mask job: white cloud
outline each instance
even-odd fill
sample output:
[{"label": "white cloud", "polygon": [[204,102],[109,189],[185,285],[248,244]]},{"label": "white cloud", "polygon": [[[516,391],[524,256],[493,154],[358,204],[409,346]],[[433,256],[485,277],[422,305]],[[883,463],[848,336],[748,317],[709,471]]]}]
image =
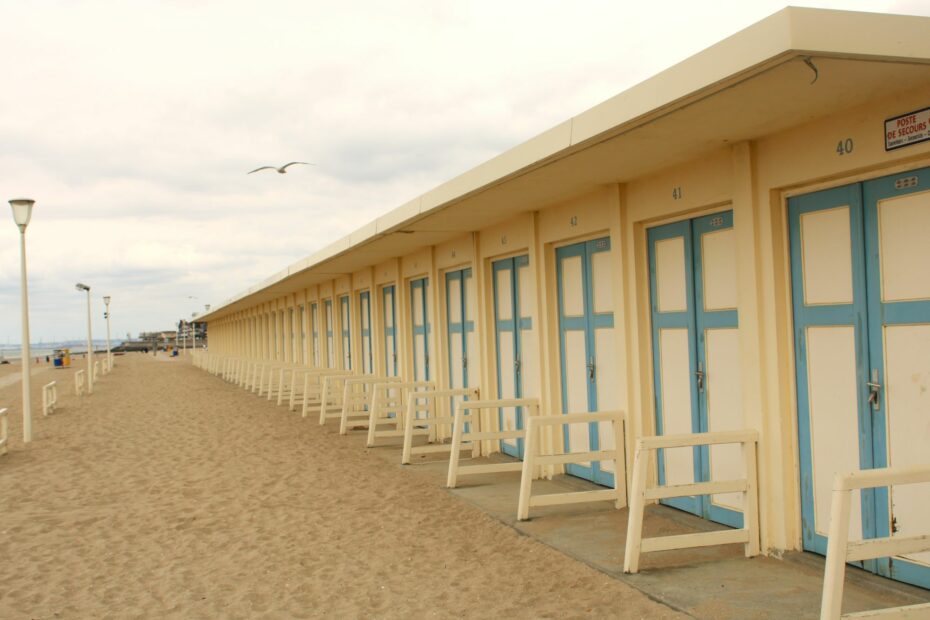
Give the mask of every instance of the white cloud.
[{"label": "white cloud", "polygon": [[[84,306],[72,283],[86,279],[100,295],[113,295],[114,333],[164,328],[208,303],[218,303],[407,200],[781,8],[777,1],[733,2],[493,1],[291,2],[89,2],[0,0],[0,86],[0,199],[26,194],[38,200],[28,238],[31,273],[32,332],[35,340],[81,336]],[[0,343],[19,341],[18,250],[15,227],[0,220]],[[926,1],[803,2],[812,6],[928,14]],[[243,174],[258,165],[294,160],[317,163],[287,174]]]}]

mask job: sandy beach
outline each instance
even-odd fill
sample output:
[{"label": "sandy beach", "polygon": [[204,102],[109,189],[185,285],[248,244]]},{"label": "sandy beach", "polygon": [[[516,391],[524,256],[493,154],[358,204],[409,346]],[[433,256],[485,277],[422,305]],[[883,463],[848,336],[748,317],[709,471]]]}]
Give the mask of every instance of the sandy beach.
[{"label": "sandy beach", "polygon": [[[337,435],[335,426],[322,428],[178,360],[134,354],[118,358],[116,371],[98,381],[93,397],[78,399],[71,390],[71,370],[49,372],[62,386],[59,412],[47,419],[34,412],[35,441],[25,449],[21,442],[19,383],[0,388],[0,406],[10,408],[11,450],[0,462],[0,618],[153,618],[474,617],[555,618],[572,617],[659,618],[684,617],[633,589],[512,530],[440,488],[361,450]],[[37,400],[42,381],[33,381]]]}]

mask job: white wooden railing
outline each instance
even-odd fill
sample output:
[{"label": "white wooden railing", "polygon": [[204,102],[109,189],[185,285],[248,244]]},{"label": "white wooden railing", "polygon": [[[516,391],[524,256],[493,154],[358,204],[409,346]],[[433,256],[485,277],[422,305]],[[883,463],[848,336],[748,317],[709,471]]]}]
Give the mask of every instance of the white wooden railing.
[{"label": "white wooden railing", "polygon": [[[507,439],[521,439],[525,437],[525,429],[501,429],[499,424],[492,425],[490,419],[498,417],[500,408],[521,407],[531,416],[539,414],[539,400],[534,398],[521,399],[479,400],[460,402],[456,408],[453,420],[453,429],[447,480],[447,488],[456,488],[458,476],[504,472],[521,471],[523,464],[519,462],[494,463],[463,466],[459,464],[463,444],[468,443],[474,454],[479,449],[478,442],[485,441],[497,441]],[[467,417],[470,427],[466,433],[465,427]]]},{"label": "white wooden railing", "polygon": [[82,396],[85,391],[85,371],[82,369],[76,371],[74,375],[74,384],[75,394],[78,396]]},{"label": "white wooden railing", "polygon": [[925,533],[914,536],[894,536],[848,542],[852,492],[879,487],[913,484],[930,483],[930,465],[916,467],[863,470],[845,474],[836,474],[833,485],[826,561],[821,609],[821,620],[838,620],[842,618],[871,618],[876,617],[904,619],[930,619],[930,603],[841,615],[846,563],[904,554],[930,551],[930,519],[924,519]]},{"label": "white wooden railing", "polygon": [[[613,501],[618,509],[626,506],[626,486],[623,435],[624,414],[621,410],[589,413],[573,413],[562,415],[525,417],[526,436],[524,442],[524,456],[517,514],[518,521],[529,519],[529,509],[533,506],[546,506],[601,501]],[[556,465],[576,464],[594,461],[614,463],[615,488],[548,494],[533,496],[531,490],[537,467],[552,467]],[[557,454],[555,450],[553,434],[549,431],[552,427],[577,423],[607,423],[612,425],[614,448],[593,451]]]},{"label": "white wooden railing", "polygon": [[58,398],[57,383],[53,381],[43,386],[42,397],[42,407],[43,415],[47,417],[49,414],[53,413],[57,405]]},{"label": "white wooden railing", "polygon": [[[412,391],[407,394],[406,408],[399,417],[403,420],[403,443],[401,464],[410,464],[412,455],[451,451],[451,444],[441,442],[441,430],[447,426],[451,428],[455,417],[451,415],[445,416],[440,415],[441,401],[458,397],[479,398],[479,387],[442,390],[429,389],[422,391]],[[429,437],[429,445],[413,446],[413,435],[425,435]],[[397,432],[385,431],[384,434]],[[374,441],[371,438],[369,445]],[[416,384],[404,384],[415,386]]]},{"label": "white wooden railing", "polygon": [[6,454],[8,449],[9,431],[7,413],[7,408],[0,408],[0,455]]},{"label": "white wooden railing", "polygon": [[[743,543],[746,557],[758,555],[760,550],[757,465],[756,456],[758,433],[753,430],[740,430],[703,433],[643,437],[636,443],[624,564],[624,573],[638,573],[640,553],[738,543]],[[701,495],[741,492],[744,498],[744,528],[642,539],[642,526],[646,501]],[[661,449],[716,445],[741,444],[746,478],[665,486],[648,486],[649,455]]]},{"label": "white wooden railing", "polygon": [[[410,398],[421,399],[423,394],[437,389],[434,381],[386,381],[372,386],[371,407],[368,418],[368,433],[367,446],[372,449],[379,437],[404,437],[404,420],[407,413],[407,408]],[[394,427],[388,430],[377,428],[380,426]]]}]

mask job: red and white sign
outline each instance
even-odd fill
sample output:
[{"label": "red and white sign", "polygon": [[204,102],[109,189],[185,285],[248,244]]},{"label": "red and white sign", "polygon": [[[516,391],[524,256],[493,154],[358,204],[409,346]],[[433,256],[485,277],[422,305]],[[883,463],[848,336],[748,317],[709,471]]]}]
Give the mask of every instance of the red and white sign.
[{"label": "red and white sign", "polygon": [[885,150],[887,151],[930,140],[930,107],[912,112],[885,120]]}]

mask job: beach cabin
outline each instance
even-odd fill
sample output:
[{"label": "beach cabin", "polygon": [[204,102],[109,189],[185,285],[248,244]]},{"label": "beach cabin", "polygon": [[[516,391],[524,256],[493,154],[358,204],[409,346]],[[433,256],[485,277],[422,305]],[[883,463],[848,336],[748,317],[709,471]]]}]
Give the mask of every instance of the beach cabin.
[{"label": "beach cabin", "polygon": [[[741,430],[757,432],[761,551],[826,551],[832,482],[836,472],[930,464],[930,52],[930,18],[788,8],[423,194],[198,317],[209,325],[210,353],[432,382],[443,388],[479,387],[483,398],[537,397],[544,415],[611,410],[624,411],[625,468],[568,464],[567,473],[610,487],[618,476],[630,478],[636,441],[643,437]],[[869,490],[853,500],[851,538],[929,533],[930,489],[926,484]],[[684,484],[745,476],[738,445],[665,449],[648,476],[662,484]],[[707,520],[738,528],[743,523],[743,499],[737,492],[659,500]],[[880,575],[930,588],[930,553],[915,553],[865,565]],[[560,428],[560,450],[585,451],[611,445],[613,435],[594,424]],[[521,459],[522,440],[506,440],[494,449]],[[502,411],[502,427],[521,428],[519,408]]]}]

